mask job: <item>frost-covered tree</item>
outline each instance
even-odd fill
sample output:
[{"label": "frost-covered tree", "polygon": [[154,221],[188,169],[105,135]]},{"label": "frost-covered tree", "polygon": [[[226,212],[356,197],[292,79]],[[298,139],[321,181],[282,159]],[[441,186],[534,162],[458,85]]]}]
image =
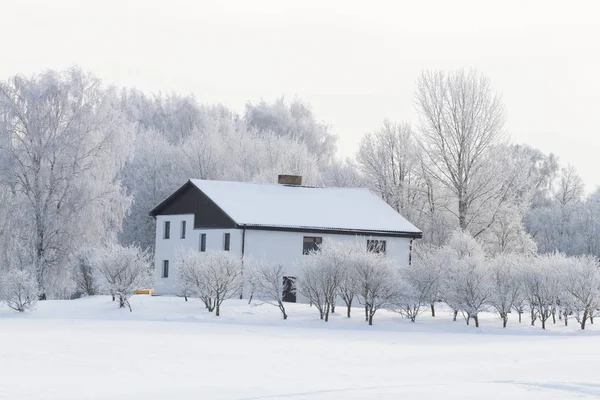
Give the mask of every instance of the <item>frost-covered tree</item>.
[{"label": "frost-covered tree", "polygon": [[311,153],[316,155],[320,163],[326,164],[331,161],[335,153],[337,138],[329,132],[328,126],[316,120],[309,105],[296,98],[288,104],[282,97],[270,104],[263,100],[257,104],[247,103],[245,111],[244,120],[250,129],[261,134],[268,133],[281,137],[286,137],[304,143]]},{"label": "frost-covered tree", "polygon": [[529,266],[523,274],[523,281],[525,293],[532,317],[532,326],[537,318],[541,319],[542,329],[546,329],[546,321],[552,316],[557,304],[561,291],[559,271],[565,264],[566,260],[564,255],[557,253],[534,257],[528,260]]},{"label": "frost-covered tree", "polygon": [[420,117],[421,142],[426,155],[428,173],[452,192],[456,202],[455,211],[460,229],[471,231],[475,236],[487,226],[474,226],[473,218],[479,215],[483,209],[489,210],[491,200],[500,200],[504,191],[504,181],[493,156],[496,147],[503,142],[503,128],[505,120],[505,114],[500,95],[494,93],[488,79],[475,71],[458,70],[447,74],[440,71],[432,72],[424,72],[418,80],[415,98]]},{"label": "frost-covered tree", "polygon": [[80,246],[96,245],[112,238],[119,230],[129,202],[118,179],[119,170],[129,154],[132,135],[129,124],[118,108],[114,92],[103,88],[97,78],[76,68],[72,68],[62,72],[48,71],[29,78],[17,75],[0,84],[0,183],[9,187],[15,194],[22,210],[23,235],[29,248],[30,263],[34,265],[42,299],[48,296],[61,297],[67,295],[65,288],[71,281],[66,268],[68,255]]},{"label": "frost-covered tree", "polygon": [[454,321],[458,312],[463,312],[467,326],[472,318],[477,328],[479,326],[479,313],[486,310],[491,293],[488,277],[488,269],[486,265],[483,250],[478,242],[467,233],[460,231],[456,231],[447,245],[441,251],[441,255],[446,261],[442,280],[441,291],[443,298],[454,310]]},{"label": "frost-covered tree", "polygon": [[192,251],[178,255],[177,260],[180,286],[185,285],[192,288],[195,293],[204,303],[207,309],[212,312],[214,310],[216,316],[220,316],[221,305],[224,301],[233,297],[240,292],[242,285],[242,275],[243,265],[240,257],[225,251],[214,251],[203,252]]},{"label": "frost-covered tree", "polygon": [[0,278],[0,301],[13,310],[23,312],[32,308],[37,302],[39,294],[39,289],[35,275],[27,268],[21,269],[14,268],[3,272]]},{"label": "frost-covered tree", "polygon": [[[275,263],[263,261],[251,262],[246,275],[247,275],[251,285],[254,298],[258,299],[260,304],[270,304],[278,307],[282,314],[284,321],[288,318],[284,303],[284,280],[285,270],[283,265]],[[292,292],[296,289],[292,287]]]},{"label": "frost-covered tree", "polygon": [[95,251],[91,248],[84,248],[74,253],[70,263],[72,271],[73,280],[74,280],[77,292],[84,295],[92,296],[98,294],[99,288],[98,278],[94,269]]},{"label": "frost-covered tree", "polygon": [[[600,273],[598,261],[595,257],[587,256],[580,256],[564,260],[563,269],[559,271],[562,291],[560,299],[562,307],[572,312],[579,323],[582,330],[585,329],[587,321],[592,317],[594,312],[600,307]],[[565,323],[568,316],[569,315],[565,315]]]},{"label": "frost-covered tree", "polygon": [[95,254],[94,265],[101,282],[102,287],[105,292],[110,294],[118,300],[119,308],[128,307],[131,312],[132,310],[129,299],[134,293],[135,290],[143,289],[149,287],[152,281],[152,271],[148,253],[135,246],[123,246],[116,244],[110,244],[104,248],[96,251]]},{"label": "frost-covered tree", "polygon": [[419,252],[419,256],[415,257],[410,265],[400,266],[399,270],[400,276],[400,284],[397,297],[394,301],[394,309],[404,316],[415,322],[416,318],[424,309],[424,307],[431,306],[432,315],[435,316],[434,302],[437,300],[440,275],[440,270],[439,265],[433,254],[424,249]]},{"label": "frost-covered tree", "polygon": [[365,307],[365,318],[369,325],[372,325],[374,316],[379,309],[387,308],[391,308],[396,297],[399,284],[399,278],[397,270],[389,258],[382,254],[364,251],[353,255],[353,279],[355,286],[355,292],[358,296],[359,302]]},{"label": "frost-covered tree", "polygon": [[419,180],[418,171],[420,161],[419,148],[416,142],[415,136],[409,124],[405,123],[396,124],[386,120],[380,130],[367,134],[362,138],[357,155],[357,160],[361,169],[377,193],[381,195],[382,199],[403,215],[412,219],[413,209],[416,205],[417,185]]},{"label": "frost-covered tree", "polygon": [[[518,256],[512,255],[500,255],[488,261],[489,273],[489,281],[491,293],[488,302],[499,314],[503,322],[503,327],[506,328],[508,319],[508,315],[517,305],[517,309],[523,298],[523,284],[521,271],[519,269],[522,264],[519,261]],[[521,312],[519,312],[519,323],[521,318]]]}]

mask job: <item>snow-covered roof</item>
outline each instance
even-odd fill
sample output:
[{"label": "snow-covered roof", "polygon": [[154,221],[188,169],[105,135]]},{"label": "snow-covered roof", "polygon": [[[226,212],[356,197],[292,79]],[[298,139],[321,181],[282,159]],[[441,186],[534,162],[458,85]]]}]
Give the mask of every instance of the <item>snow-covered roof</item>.
[{"label": "snow-covered roof", "polygon": [[204,193],[238,224],[244,226],[316,229],[369,232],[388,232],[421,235],[421,231],[409,222],[382,200],[368,189],[315,187],[274,184],[269,184],[191,179],[190,182]]}]

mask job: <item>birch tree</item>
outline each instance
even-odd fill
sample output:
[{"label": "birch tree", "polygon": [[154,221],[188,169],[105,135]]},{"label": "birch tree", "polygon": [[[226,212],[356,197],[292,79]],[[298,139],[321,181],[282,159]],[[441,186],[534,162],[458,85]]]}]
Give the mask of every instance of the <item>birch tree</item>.
[{"label": "birch tree", "polygon": [[0,144],[0,179],[18,195],[24,211],[23,220],[28,237],[31,262],[34,266],[42,298],[52,295],[60,296],[69,276],[64,269],[69,252],[84,244],[96,245],[112,238],[119,230],[129,202],[116,176],[127,157],[132,133],[124,117],[117,108],[113,92],[102,88],[98,79],[75,68],[62,72],[48,71],[30,78],[15,76],[0,84],[0,132],[3,139]]}]

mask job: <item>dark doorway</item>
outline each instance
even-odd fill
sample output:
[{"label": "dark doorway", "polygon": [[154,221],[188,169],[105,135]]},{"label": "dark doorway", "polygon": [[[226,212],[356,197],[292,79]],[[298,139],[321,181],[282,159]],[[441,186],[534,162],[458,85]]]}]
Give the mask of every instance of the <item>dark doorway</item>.
[{"label": "dark doorway", "polygon": [[291,302],[295,303],[296,301],[296,278],[294,277],[283,277],[283,301],[286,302]]}]

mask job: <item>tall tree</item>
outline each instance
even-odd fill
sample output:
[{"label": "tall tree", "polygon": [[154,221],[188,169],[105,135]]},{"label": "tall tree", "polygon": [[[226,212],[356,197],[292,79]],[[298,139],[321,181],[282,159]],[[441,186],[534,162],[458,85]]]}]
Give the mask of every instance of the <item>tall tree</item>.
[{"label": "tall tree", "polygon": [[[490,197],[499,196],[504,189],[502,180],[496,179],[502,172],[498,170],[491,155],[495,147],[503,142],[503,128],[505,120],[505,112],[500,95],[494,93],[488,79],[474,70],[459,70],[447,74],[443,72],[424,72],[418,80],[415,99],[420,116],[421,142],[426,154],[428,172],[452,192],[456,199],[456,207],[454,211],[458,219],[458,226],[465,231],[471,228],[470,216],[477,212],[476,207]],[[472,232],[476,235],[480,232]]]},{"label": "tall tree", "polygon": [[27,246],[31,264],[35,266],[36,276],[42,295],[63,296],[67,278],[66,258],[71,251],[84,244],[95,244],[112,236],[119,230],[129,203],[117,178],[121,166],[128,155],[133,134],[128,123],[116,105],[114,92],[103,89],[98,79],[76,68],[60,72],[49,71],[30,78],[15,76],[0,84],[0,181],[15,193],[17,203],[22,207],[23,239]]}]

